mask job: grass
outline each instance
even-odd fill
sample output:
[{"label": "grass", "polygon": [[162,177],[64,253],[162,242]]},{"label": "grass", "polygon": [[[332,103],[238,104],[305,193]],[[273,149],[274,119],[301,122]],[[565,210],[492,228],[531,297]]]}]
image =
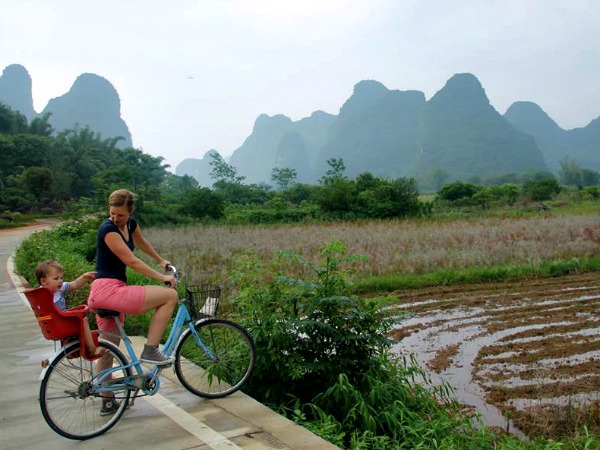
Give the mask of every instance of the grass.
[{"label": "grass", "polygon": [[358,294],[365,293],[376,293],[407,289],[416,289],[437,286],[443,286],[457,284],[485,283],[507,281],[515,281],[521,279],[555,277],[578,273],[600,271],[600,255],[584,258],[572,258],[565,260],[556,260],[542,261],[537,264],[524,264],[506,265],[478,268],[469,268],[457,270],[444,269],[420,275],[416,274],[401,274],[376,277],[370,276],[356,278],[353,284],[353,291]]},{"label": "grass", "polygon": [[146,236],[163,255],[201,281],[227,284],[231,270],[242,255],[251,255],[263,261],[269,261],[276,251],[287,250],[316,261],[323,246],[335,238],[347,244],[349,253],[366,256],[368,260],[354,263],[356,292],[380,291],[450,284],[508,280],[526,277],[556,276],[579,271],[599,270],[600,260],[600,221],[586,209],[585,214],[573,215],[555,211],[533,214],[520,217],[498,216],[468,217],[457,219],[422,219],[258,226],[188,226],[176,229],[150,228],[145,230]]}]

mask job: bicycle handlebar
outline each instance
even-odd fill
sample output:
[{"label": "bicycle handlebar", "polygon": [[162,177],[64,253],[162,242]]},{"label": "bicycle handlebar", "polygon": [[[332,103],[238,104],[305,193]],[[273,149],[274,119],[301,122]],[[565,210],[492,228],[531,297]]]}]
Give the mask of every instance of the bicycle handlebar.
[{"label": "bicycle handlebar", "polygon": [[[179,281],[182,275],[175,266],[171,264],[167,264],[165,268],[166,272],[170,273],[174,276],[175,280],[176,285]],[[165,282],[164,285],[169,285],[169,283]]]}]

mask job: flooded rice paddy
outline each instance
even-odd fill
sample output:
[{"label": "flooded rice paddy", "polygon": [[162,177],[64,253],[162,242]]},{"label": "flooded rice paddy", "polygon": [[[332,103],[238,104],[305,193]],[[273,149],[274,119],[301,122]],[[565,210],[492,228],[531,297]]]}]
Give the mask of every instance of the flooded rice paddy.
[{"label": "flooded rice paddy", "polygon": [[592,417],[597,420],[600,389],[600,274],[585,274],[566,277],[484,285],[445,287],[398,293],[397,308],[414,314],[411,318],[404,320],[393,330],[391,337],[398,341],[393,350],[400,355],[414,354],[421,367],[427,369],[434,383],[448,382],[459,401],[479,412],[487,425],[507,429],[518,435],[555,435]]}]

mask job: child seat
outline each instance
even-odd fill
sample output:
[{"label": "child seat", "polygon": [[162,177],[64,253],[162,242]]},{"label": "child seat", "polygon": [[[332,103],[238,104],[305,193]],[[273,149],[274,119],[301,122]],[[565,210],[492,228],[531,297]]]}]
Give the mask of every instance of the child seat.
[{"label": "child seat", "polygon": [[[43,287],[23,291],[28,300],[35,315],[44,337],[49,340],[62,341],[68,341],[77,338],[80,343],[80,353],[85,359],[95,359],[92,355],[88,355],[85,343],[84,327],[83,322],[85,316],[89,309],[88,305],[79,305],[66,310],[62,310],[55,305],[51,291]],[[92,333],[96,346],[98,337],[97,333]],[[79,354],[74,354],[73,357],[78,357]]]}]

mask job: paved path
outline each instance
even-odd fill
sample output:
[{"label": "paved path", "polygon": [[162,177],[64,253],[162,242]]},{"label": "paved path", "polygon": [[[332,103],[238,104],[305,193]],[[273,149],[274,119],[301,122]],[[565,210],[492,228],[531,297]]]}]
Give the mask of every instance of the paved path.
[{"label": "paved path", "polygon": [[[24,237],[49,225],[41,224],[36,226],[0,231],[0,374],[0,450],[25,449],[65,450],[76,448],[89,450],[115,448],[200,449],[246,449],[333,450],[337,448],[240,392],[219,400],[201,399],[189,393],[178,383],[172,370],[165,370],[161,379],[161,390],[154,396],[137,399],[134,407],[127,411],[117,425],[102,436],[82,442],[68,440],[54,433],[45,422],[41,414],[38,400],[40,361],[53,353],[53,343],[44,339],[22,293],[24,288],[12,271],[11,254]],[[136,339],[136,344],[140,345],[144,339]]]}]

